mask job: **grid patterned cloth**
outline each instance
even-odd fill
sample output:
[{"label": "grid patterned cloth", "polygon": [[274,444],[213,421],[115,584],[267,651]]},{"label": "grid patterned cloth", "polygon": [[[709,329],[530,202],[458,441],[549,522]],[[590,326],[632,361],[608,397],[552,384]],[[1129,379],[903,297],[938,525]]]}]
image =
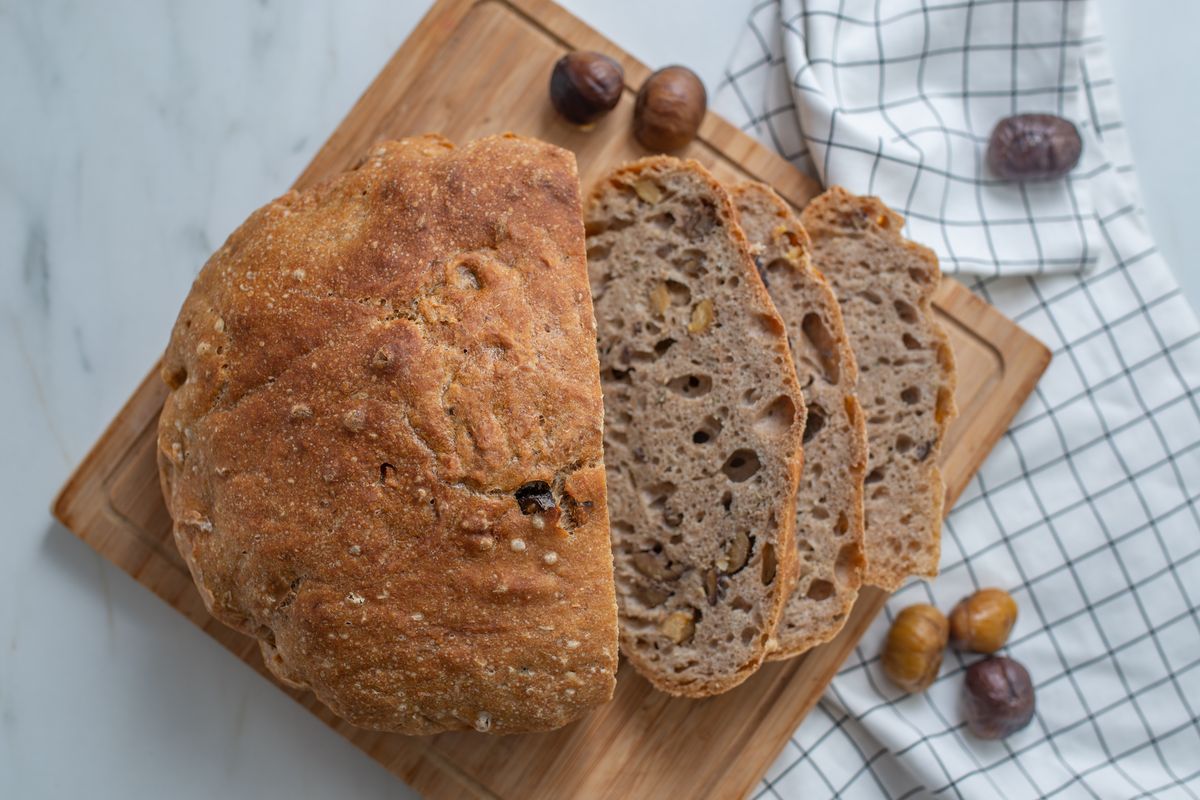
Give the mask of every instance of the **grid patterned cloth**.
[{"label": "grid patterned cloth", "polygon": [[[718,110],[822,179],[861,193],[875,193],[909,217],[908,235],[935,248],[948,271],[976,273],[970,287],[1047,344],[1055,357],[1038,387],[951,513],[943,531],[942,575],[933,583],[911,583],[897,593],[758,787],[757,797],[1200,797],[1200,354],[1200,325],[1146,231],[1096,9],[1080,0],[770,0],[757,3],[715,103]],[[958,705],[964,670],[976,657],[949,650],[936,683],[925,694],[904,695],[882,675],[878,655],[886,629],[901,607],[928,601],[945,610],[981,585],[1011,591],[1021,611],[1006,652],[1029,667],[1037,692],[1037,713],[1031,726],[1001,742],[982,742],[965,731]],[[999,184],[984,173],[981,155],[989,128],[1002,115],[1025,110],[1056,112],[1073,120],[1084,134],[1086,158],[1070,180],[1056,187]]]}]

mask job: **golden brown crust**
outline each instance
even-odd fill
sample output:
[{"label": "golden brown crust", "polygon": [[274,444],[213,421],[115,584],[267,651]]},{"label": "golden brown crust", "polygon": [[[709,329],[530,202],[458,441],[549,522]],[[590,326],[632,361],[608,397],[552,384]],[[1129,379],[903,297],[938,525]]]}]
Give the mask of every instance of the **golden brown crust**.
[{"label": "golden brown crust", "polygon": [[[575,161],[569,151],[506,134],[458,147],[435,135],[380,144],[357,169],[305,192],[290,192],[251,215],[202,270],[178,318],[162,370],[171,387],[159,426],[161,476],[179,547],[210,610],[220,620],[260,640],[268,666],[283,680],[310,688],[338,714],[358,726],[416,734],[471,728],[500,732],[554,729],[612,696],[617,656],[616,619],[601,443],[602,410]],[[513,492],[534,480],[551,485],[554,508],[520,507]]]}]

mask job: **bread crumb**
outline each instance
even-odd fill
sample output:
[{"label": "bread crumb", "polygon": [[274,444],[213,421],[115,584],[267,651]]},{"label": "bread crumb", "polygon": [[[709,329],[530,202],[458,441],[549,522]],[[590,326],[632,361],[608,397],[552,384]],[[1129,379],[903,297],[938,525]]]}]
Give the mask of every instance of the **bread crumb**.
[{"label": "bread crumb", "polygon": [[290,416],[294,419],[307,419],[313,416],[312,408],[308,405],[303,403],[297,403],[290,408]]},{"label": "bread crumb", "polygon": [[511,540],[510,545],[511,549],[516,552],[522,552],[526,550],[526,545],[523,539],[518,538]]},{"label": "bread crumb", "polygon": [[217,332],[223,332],[225,329],[225,322],[223,318],[217,317],[214,323],[214,330]]},{"label": "bread crumb", "polygon": [[530,519],[531,523],[534,528],[539,530],[544,529],[545,523],[544,518],[538,514],[533,514]]},{"label": "bread crumb", "polygon": [[293,270],[292,275],[296,280],[303,280],[306,276],[305,270],[301,268],[296,268],[298,269]]},{"label": "bread crumb", "polygon": [[349,553],[353,556],[357,556],[361,554],[361,547],[358,545],[353,545],[349,547]]},{"label": "bread crumb", "polygon": [[555,564],[558,560],[558,556],[556,552],[552,551],[549,551],[543,555],[543,560],[545,564],[550,565]]},{"label": "bread crumb", "polygon": [[347,595],[346,600],[351,604],[357,606],[363,605],[366,601],[362,595],[352,591]]},{"label": "bread crumb", "polygon": [[485,732],[489,731],[492,725],[492,719],[490,714],[486,712],[479,712],[476,718],[474,725],[475,729],[481,732]]},{"label": "bread crumb", "polygon": [[566,645],[567,649],[577,649],[581,643],[577,640],[567,640]]},{"label": "bread crumb", "polygon": [[411,615],[411,620],[418,622],[424,620],[424,615],[420,612],[416,612]]}]

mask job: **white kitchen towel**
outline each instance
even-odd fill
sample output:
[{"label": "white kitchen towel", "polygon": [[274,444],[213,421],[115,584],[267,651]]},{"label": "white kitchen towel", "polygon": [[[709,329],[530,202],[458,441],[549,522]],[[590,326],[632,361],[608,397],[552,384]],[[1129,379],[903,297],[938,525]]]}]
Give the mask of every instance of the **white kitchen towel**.
[{"label": "white kitchen towel", "polygon": [[[860,192],[886,197],[908,220],[908,234],[938,248],[945,271],[995,275],[1078,271],[1093,266],[1097,256],[1093,198],[1109,178],[1100,137],[1083,92],[1086,2],[1079,0],[988,1],[936,0],[784,0],[759,5],[751,16],[749,36],[730,65],[730,90],[719,104],[752,123],[749,129],[818,178],[858,187]],[[1008,115],[1046,111],[1073,121],[1085,142],[1080,165],[1064,180],[1018,183],[997,179],[984,165],[987,142],[995,123]]]},{"label": "white kitchen towel", "polygon": [[[770,0],[753,5],[745,37],[715,98],[716,109],[829,182],[875,194],[912,217],[909,234],[934,248],[946,264],[1002,275],[1020,269],[1029,275],[977,278],[970,287],[1051,347],[1054,359],[1038,387],[951,513],[944,529],[942,575],[933,583],[913,582],[897,593],[759,786],[758,797],[1200,797],[1200,325],[1146,231],[1096,8],[1080,0]],[[941,109],[947,86],[958,85],[958,102],[973,106],[954,121],[984,133],[989,123],[974,104],[999,92],[1000,107],[1067,114],[1080,106],[1088,158],[1072,181],[1070,225],[1051,198],[992,183],[981,163],[963,177],[984,200],[964,208],[941,200],[954,196],[933,150],[911,178],[888,156],[894,138],[882,137],[864,162],[861,120],[895,124],[894,140],[927,142],[923,129],[948,120],[892,113],[890,88],[915,85],[921,107]],[[1006,652],[1029,667],[1036,687],[1038,711],[1031,726],[1001,742],[982,742],[965,731],[958,706],[964,669],[978,657],[949,651],[936,684],[924,694],[905,695],[889,684],[877,659],[886,629],[900,608],[928,601],[945,610],[979,586],[1003,586],[1016,598],[1021,613]],[[1034,262],[966,264],[962,254],[986,261],[994,256],[949,231],[962,226],[976,237],[1031,237]],[[1070,265],[1049,262],[1073,247],[1095,262],[1089,273],[1044,274]],[[1017,191],[1025,215],[1014,224],[1005,205],[988,199],[996,190]],[[996,51],[1015,61],[1010,83],[996,83]],[[843,80],[864,59],[874,64],[873,78]],[[874,114],[866,108],[868,80],[882,81]],[[1043,12],[1060,27],[1027,28],[1024,21]],[[873,39],[888,59],[864,55]],[[943,41],[945,29],[964,34],[956,44]],[[820,27],[820,49],[809,38]]]}]

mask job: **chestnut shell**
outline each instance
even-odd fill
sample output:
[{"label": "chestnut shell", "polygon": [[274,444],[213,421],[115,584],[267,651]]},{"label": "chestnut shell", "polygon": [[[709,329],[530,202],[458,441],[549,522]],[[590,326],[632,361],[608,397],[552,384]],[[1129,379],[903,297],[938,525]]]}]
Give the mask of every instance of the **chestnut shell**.
[{"label": "chestnut shell", "polygon": [[1036,708],[1034,689],[1028,672],[1018,661],[1002,656],[994,656],[972,664],[967,670],[964,684],[963,703],[967,728],[977,737],[983,739],[1001,739],[1026,727],[1032,719]]}]

